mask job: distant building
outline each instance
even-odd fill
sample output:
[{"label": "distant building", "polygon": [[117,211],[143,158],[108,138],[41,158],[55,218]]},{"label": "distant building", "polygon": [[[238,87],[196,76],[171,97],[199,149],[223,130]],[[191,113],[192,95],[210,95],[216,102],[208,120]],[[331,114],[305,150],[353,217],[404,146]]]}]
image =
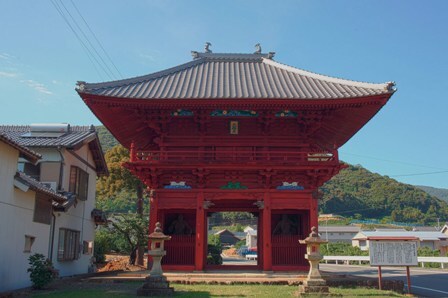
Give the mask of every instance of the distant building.
[{"label": "distant building", "polygon": [[328,240],[330,243],[341,242],[348,243],[352,243],[352,239],[356,234],[360,232],[360,227],[356,226],[325,226],[320,225],[318,230],[320,235],[322,239]]},{"label": "distant building", "polygon": [[318,216],[318,220],[320,221],[329,220],[340,220],[344,219],[344,217],[339,215],[333,214],[321,214]]},{"label": "distant building", "polygon": [[441,230],[442,233],[448,235],[448,223],[444,225]]},{"label": "distant building", "polygon": [[5,291],[30,286],[27,257],[35,253],[41,253],[51,260],[61,276],[68,276],[90,272],[93,268],[92,263],[95,225],[104,223],[105,219],[99,210],[95,209],[96,176],[109,174],[107,168],[97,134],[93,127],[71,127],[67,124],[49,124],[47,125],[15,126],[0,126],[0,188],[2,195],[0,199],[0,226],[5,228],[0,229],[0,250],[2,254],[0,261],[0,289]]},{"label": "distant building", "polygon": [[254,227],[248,226],[246,227],[245,227],[243,231],[246,233],[249,231],[253,231],[256,229],[252,228]]},{"label": "distant building", "polygon": [[355,246],[360,247],[361,250],[369,250],[369,242],[368,238],[373,237],[385,237],[389,238],[400,237],[415,237],[419,239],[418,243],[418,247],[427,247],[433,250],[440,250],[441,255],[445,255],[448,251],[448,235],[442,233],[437,231],[407,231],[403,229],[378,229],[374,231],[361,231],[354,237],[352,241],[352,245]]},{"label": "distant building", "polygon": [[215,235],[219,235],[221,243],[224,246],[229,246],[234,245],[241,240],[233,234],[235,233],[233,233],[227,229],[223,229],[215,233]]},{"label": "distant building", "polygon": [[413,231],[440,231],[437,227],[431,226],[417,226],[412,228]]},{"label": "distant building", "polygon": [[257,247],[257,240],[258,242],[257,234],[257,230],[249,229],[246,233],[246,246],[249,248],[253,248]]}]

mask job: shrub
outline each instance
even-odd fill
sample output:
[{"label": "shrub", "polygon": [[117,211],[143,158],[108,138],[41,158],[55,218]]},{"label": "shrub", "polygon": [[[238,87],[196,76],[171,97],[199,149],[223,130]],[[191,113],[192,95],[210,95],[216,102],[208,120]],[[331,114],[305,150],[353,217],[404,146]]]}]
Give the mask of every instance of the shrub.
[{"label": "shrub", "polygon": [[46,259],[44,255],[36,253],[32,255],[28,258],[30,266],[26,272],[30,272],[30,278],[34,289],[42,289],[58,276],[58,271],[53,267],[52,262],[48,259]]}]

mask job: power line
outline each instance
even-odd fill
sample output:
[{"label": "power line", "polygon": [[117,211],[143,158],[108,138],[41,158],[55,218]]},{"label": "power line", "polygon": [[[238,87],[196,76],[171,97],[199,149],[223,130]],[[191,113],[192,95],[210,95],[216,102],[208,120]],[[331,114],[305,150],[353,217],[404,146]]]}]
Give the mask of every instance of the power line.
[{"label": "power line", "polygon": [[105,49],[102,45],[102,44],[99,40],[96,35],[91,28],[75,4],[72,0],[70,0],[73,6],[83,21],[90,32],[93,36],[100,47],[110,62],[118,73],[121,78],[125,78],[123,76]]},{"label": "power line", "polygon": [[435,174],[448,173],[448,170],[444,171],[431,172],[421,173],[408,174],[392,175],[387,175],[390,177],[397,177],[412,176],[429,175]]},{"label": "power line", "polygon": [[62,10],[55,1],[56,0],[51,0],[51,2],[57,11],[59,13],[75,36],[82,46],[97,73],[100,77],[103,80],[102,76],[95,63],[96,59],[83,41],[79,36],[64,14]]},{"label": "power line", "polygon": [[361,157],[369,159],[392,163],[408,165],[426,168],[436,169],[446,171],[448,171],[446,168],[442,168],[430,166],[423,165],[406,162],[401,161],[384,159],[376,157],[363,155],[350,153],[344,152],[340,152],[340,154],[344,154],[349,155]]},{"label": "power line", "polygon": [[[51,0],[51,2],[65,22],[85,51],[91,63],[100,77],[103,77],[98,69],[98,66],[106,76],[111,80],[117,79],[117,77],[124,78],[114,63],[85,19],[72,0],[71,3],[96,41],[96,42],[100,47],[102,51],[97,50],[97,46],[93,43],[89,37],[81,27],[76,19],[64,3],[60,0]],[[104,53],[107,59],[103,58],[104,55],[101,53]],[[112,69],[109,65],[113,65]],[[108,64],[106,60],[110,62]]]},{"label": "power line", "polygon": [[60,3],[70,17],[72,21],[87,42],[96,54],[99,58],[103,64],[99,63],[102,68],[108,75],[111,79],[114,79],[115,77],[114,73],[113,73],[108,65],[96,49],[96,48],[91,42],[87,35],[84,32],[70,12],[61,0],[59,0]]}]

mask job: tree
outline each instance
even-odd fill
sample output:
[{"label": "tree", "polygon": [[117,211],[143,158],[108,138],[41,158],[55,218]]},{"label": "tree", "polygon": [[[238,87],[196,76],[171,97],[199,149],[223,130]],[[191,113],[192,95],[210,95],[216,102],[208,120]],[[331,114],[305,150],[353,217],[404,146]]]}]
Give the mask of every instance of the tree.
[{"label": "tree", "polygon": [[110,218],[110,224],[107,228],[111,234],[115,236],[115,246],[121,251],[127,252],[130,256],[130,264],[134,265],[136,260],[136,253],[139,247],[142,247],[146,245],[148,241],[148,218],[144,216],[140,216],[139,214],[128,213],[130,214],[123,214],[115,215]]},{"label": "tree", "polygon": [[[130,199],[133,197],[136,198],[135,205],[136,203],[136,210],[139,217],[143,218],[143,185],[140,180],[131,174],[127,169],[122,166],[123,163],[129,161],[129,151],[121,145],[116,145],[105,153],[105,158],[109,171],[109,176],[99,178],[96,185],[98,197],[98,205],[104,204],[104,200],[108,201],[112,198],[114,198],[120,194],[129,194],[129,205],[133,204]],[[137,247],[137,265],[143,265],[144,246],[146,243],[142,242],[140,247]]]}]

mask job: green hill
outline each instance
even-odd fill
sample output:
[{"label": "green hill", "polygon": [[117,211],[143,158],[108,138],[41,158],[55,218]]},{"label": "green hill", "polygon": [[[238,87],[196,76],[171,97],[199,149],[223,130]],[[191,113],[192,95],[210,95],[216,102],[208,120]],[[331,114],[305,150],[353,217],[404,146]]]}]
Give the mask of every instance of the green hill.
[{"label": "green hill", "polygon": [[448,189],[438,188],[431,187],[427,186],[416,186],[419,188],[423,190],[429,194],[447,202],[448,202]]},{"label": "green hill", "polygon": [[320,202],[320,209],[325,213],[333,213],[350,216],[360,214],[362,218],[370,218],[381,219],[385,217],[390,217],[390,220],[400,222],[410,222],[423,224],[427,224],[436,222],[438,218],[444,220],[448,219],[448,204],[436,197],[432,196],[415,186],[401,183],[388,177],[373,173],[360,166],[350,166],[343,170],[336,176],[320,188],[322,195]]},{"label": "green hill", "polygon": [[103,126],[97,126],[95,128],[98,134],[99,139],[102,146],[103,151],[106,152],[116,145],[118,144],[118,142],[108,130]]},{"label": "green hill", "polygon": [[[343,170],[336,176],[320,188],[321,199],[320,200],[320,211],[324,213],[334,213],[346,216],[354,216],[358,218],[370,218],[381,219],[386,218],[393,221],[426,224],[432,223],[436,222],[439,217],[441,221],[448,220],[448,206],[447,202],[441,200],[431,193],[429,194],[418,187],[401,183],[388,177],[373,173],[360,166],[350,166]],[[108,151],[118,143],[105,127],[101,126],[96,128],[104,151]],[[123,207],[121,201],[114,205]],[[116,195],[118,201],[120,196]],[[112,206],[115,203],[109,202]]]}]

